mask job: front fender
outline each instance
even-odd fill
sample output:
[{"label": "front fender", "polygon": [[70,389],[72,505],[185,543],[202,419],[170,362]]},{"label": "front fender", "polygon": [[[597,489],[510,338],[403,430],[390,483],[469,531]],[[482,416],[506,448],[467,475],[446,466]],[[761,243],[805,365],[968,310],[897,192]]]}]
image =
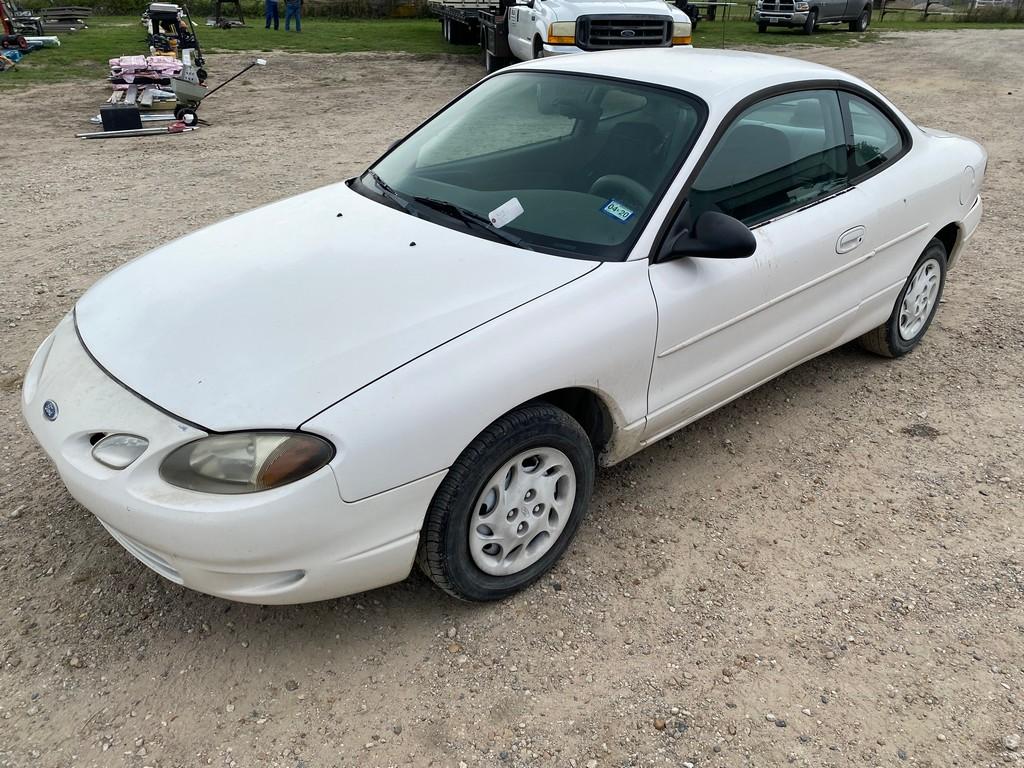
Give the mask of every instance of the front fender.
[{"label": "front fender", "polygon": [[411,361],[305,423],[302,428],[329,438],[339,450],[332,464],[344,500],[358,500],[448,468],[473,439],[495,419],[519,405],[548,392],[574,386],[593,390],[605,401],[613,420],[612,443],[618,459],[629,453],[630,435],[640,436],[646,418],[647,392],[657,330],[657,312],[648,276],[648,263],[640,261],[608,263],[564,286],[491,321]]}]

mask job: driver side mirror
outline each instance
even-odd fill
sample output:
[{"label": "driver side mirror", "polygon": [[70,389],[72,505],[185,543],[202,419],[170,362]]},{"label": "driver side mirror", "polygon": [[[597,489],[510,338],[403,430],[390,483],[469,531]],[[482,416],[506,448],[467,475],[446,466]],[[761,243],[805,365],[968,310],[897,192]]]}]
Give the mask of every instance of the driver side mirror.
[{"label": "driver side mirror", "polygon": [[659,255],[657,262],[663,262],[689,256],[693,257],[726,259],[745,258],[750,256],[756,251],[756,241],[750,229],[738,220],[723,213],[715,211],[706,211],[699,215],[691,230],[685,230],[675,237]]}]

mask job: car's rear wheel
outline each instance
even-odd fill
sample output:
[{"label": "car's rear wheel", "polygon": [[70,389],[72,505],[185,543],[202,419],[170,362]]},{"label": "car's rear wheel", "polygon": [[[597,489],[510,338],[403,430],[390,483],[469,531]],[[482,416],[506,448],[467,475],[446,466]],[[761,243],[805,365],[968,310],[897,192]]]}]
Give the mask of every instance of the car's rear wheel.
[{"label": "car's rear wheel", "polygon": [[907,354],[920,342],[933,319],[941,299],[946,274],[947,256],[945,246],[937,239],[932,239],[914,267],[897,300],[889,319],[883,324],[863,335],[858,341],[867,350],[883,356],[894,358]]},{"label": "car's rear wheel", "polygon": [[498,600],[525,588],[547,572],[568,547],[587,511],[594,483],[595,467],[593,448],[581,425],[558,407],[536,402],[505,415],[484,430],[456,460],[436,493],[425,519],[417,560],[424,573],[442,589],[460,599],[478,601]]},{"label": "car's rear wheel", "polygon": [[871,11],[870,7],[866,7],[857,19],[849,23],[849,30],[852,32],[866,32],[870,25]]},{"label": "car's rear wheel", "polygon": [[802,29],[803,34],[810,35],[814,33],[817,23],[817,10],[811,10],[808,14]]}]

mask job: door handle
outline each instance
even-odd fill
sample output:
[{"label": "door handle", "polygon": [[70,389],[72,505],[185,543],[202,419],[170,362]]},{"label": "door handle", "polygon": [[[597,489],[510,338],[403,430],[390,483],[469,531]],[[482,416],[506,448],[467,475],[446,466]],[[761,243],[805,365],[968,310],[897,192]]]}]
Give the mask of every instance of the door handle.
[{"label": "door handle", "polygon": [[839,237],[836,246],[836,254],[842,254],[848,253],[859,247],[865,238],[866,230],[865,226],[856,226],[842,233]]}]

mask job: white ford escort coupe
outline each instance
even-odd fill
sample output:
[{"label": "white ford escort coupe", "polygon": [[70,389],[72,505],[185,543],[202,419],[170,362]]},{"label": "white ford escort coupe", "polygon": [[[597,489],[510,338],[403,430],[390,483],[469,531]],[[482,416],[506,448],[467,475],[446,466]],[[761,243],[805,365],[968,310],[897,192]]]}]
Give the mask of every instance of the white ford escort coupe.
[{"label": "white ford escort coupe", "polygon": [[537,580],[568,547],[588,509],[597,465],[612,465],[805,360],[856,338],[871,352],[898,358],[919,344],[936,312],[946,275],[979,224],[986,152],[973,141],[917,126],[873,88],[841,72],[806,62],[745,53],[660,49],[579,55],[515,66],[480,82],[423,124],[358,177],[247,213],[164,246],[116,270],[88,291],[38,350],[23,381],[24,416],[71,492],[136,558],[172,581],[215,595],[248,602],[291,603],[336,597],[402,580],[416,562],[441,589],[469,601],[502,598]]}]

